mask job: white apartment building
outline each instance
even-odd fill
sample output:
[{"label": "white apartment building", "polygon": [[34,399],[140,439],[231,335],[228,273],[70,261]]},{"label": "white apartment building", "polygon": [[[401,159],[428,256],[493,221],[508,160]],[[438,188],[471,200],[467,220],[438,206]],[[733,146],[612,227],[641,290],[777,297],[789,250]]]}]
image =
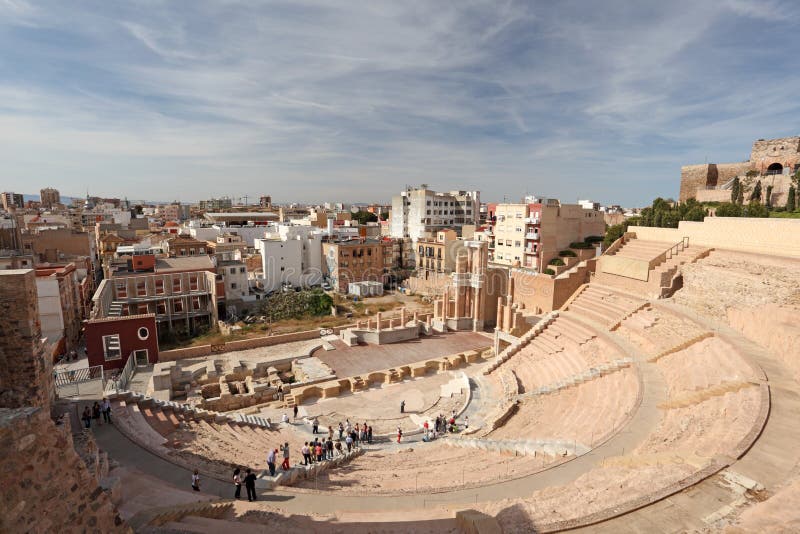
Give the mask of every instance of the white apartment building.
[{"label": "white apartment building", "polygon": [[453,191],[445,193],[433,191],[424,185],[416,188],[409,188],[392,198],[391,221],[391,236],[397,238],[411,238],[415,249],[417,240],[421,238],[433,238],[438,230],[453,229],[461,236],[465,226],[477,225],[479,220],[480,191]]},{"label": "white apartment building", "polygon": [[319,229],[309,226],[280,225],[269,227],[265,238],[255,240],[255,248],[262,256],[262,272],[259,280],[265,291],[279,290],[284,283],[290,284],[294,287],[304,287],[321,284],[322,280],[322,234]]}]

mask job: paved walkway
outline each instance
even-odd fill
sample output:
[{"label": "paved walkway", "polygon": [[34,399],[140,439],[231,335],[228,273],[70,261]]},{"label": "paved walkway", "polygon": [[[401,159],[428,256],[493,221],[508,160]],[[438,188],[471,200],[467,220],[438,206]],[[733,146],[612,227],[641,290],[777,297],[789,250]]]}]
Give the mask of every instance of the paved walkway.
[{"label": "paved walkway", "polygon": [[[289,513],[307,514],[310,509],[319,514],[349,512],[365,512],[385,510],[417,510],[440,506],[461,508],[481,502],[516,498],[527,495],[546,487],[567,484],[594,468],[607,458],[622,455],[633,449],[647,437],[658,423],[660,418],[657,405],[665,400],[665,386],[660,376],[651,365],[641,359],[631,346],[612,333],[604,332],[606,336],[616,343],[640,365],[643,391],[641,404],[624,429],[588,453],[564,464],[521,478],[487,485],[479,488],[463,489],[431,494],[374,496],[338,495],[334,492],[326,492],[323,499],[319,494],[280,489],[265,494],[265,501]],[[187,471],[156,457],[127,440],[114,429],[104,427],[97,435],[98,444],[122,464],[131,466],[175,484],[184,484],[191,476]],[[229,495],[230,489],[214,480],[206,489],[221,495]],[[601,327],[582,321],[596,329]]]}]

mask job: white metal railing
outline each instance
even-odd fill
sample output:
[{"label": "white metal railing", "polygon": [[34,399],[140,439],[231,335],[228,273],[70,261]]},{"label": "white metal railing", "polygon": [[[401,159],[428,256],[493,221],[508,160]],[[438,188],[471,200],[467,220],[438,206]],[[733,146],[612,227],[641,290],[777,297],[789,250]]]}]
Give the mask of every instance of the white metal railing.
[{"label": "white metal railing", "polygon": [[96,394],[101,392],[103,388],[104,373],[102,365],[88,367],[58,372],[54,372],[54,382],[57,393],[59,397],[65,397],[78,396],[82,394]]},{"label": "white metal railing", "polygon": [[119,373],[119,374],[109,380],[105,388],[106,391],[112,390],[118,392],[126,389],[136,369],[136,361],[135,354],[131,353],[125,365]]}]

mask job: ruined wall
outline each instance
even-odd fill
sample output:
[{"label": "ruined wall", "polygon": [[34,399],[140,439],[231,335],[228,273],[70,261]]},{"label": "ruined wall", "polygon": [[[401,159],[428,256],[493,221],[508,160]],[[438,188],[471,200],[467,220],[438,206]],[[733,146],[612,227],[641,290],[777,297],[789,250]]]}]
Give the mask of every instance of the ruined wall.
[{"label": "ruined wall", "polygon": [[38,303],[35,272],[31,269],[0,271],[0,407],[14,408],[24,406],[49,407],[54,397],[52,361],[46,356],[39,320]]},{"label": "ruined wall", "polygon": [[711,164],[700,164],[698,165],[689,165],[681,167],[681,176],[679,197],[679,201],[684,201],[690,198],[694,198],[697,191],[703,189],[709,185],[716,185],[716,176],[712,174]]},{"label": "ruined wall", "polygon": [[789,137],[787,138],[781,138],[765,140],[757,140],[753,145],[750,160],[758,172],[765,172],[769,166],[774,163],[779,163],[785,167],[792,169],[800,162],[800,137]]},{"label": "ruined wall", "polygon": [[548,275],[532,273],[520,270],[511,271],[514,279],[514,293],[513,297],[514,303],[524,305],[525,309],[537,314],[559,309],[580,286],[588,281],[589,272],[593,270],[595,260],[589,260],[586,267],[581,267],[575,272],[567,276],[555,278]]},{"label": "ruined wall", "polygon": [[738,163],[732,163],[716,164],[717,174],[717,181],[716,185],[722,185],[731,180],[735,177],[746,174],[746,173],[754,168],[751,162],[740,162]]},{"label": "ruined wall", "polygon": [[62,533],[85,532],[120,533],[131,532],[116,512],[108,495],[98,486],[95,478],[75,451],[68,421],[56,426],[50,418],[48,409],[33,407],[14,409],[0,408],[0,473],[0,510],[0,532]]}]

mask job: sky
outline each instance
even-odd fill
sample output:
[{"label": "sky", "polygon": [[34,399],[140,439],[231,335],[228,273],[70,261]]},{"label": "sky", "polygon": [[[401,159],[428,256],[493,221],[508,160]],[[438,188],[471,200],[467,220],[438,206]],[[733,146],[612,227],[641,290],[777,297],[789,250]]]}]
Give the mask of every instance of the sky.
[{"label": "sky", "polygon": [[747,160],[753,140],[800,134],[799,4],[794,2],[734,0],[680,1],[402,1],[335,2],[317,1],[56,1],[0,0],[0,189],[30,194],[51,185],[65,194],[186,202],[225,195],[252,201],[267,193],[277,202],[387,202],[407,185],[427,184],[435,190],[478,189],[484,201],[517,201],[527,193],[569,201],[586,198],[629,206],[646,205],[656,196],[677,197],[681,164]]}]

